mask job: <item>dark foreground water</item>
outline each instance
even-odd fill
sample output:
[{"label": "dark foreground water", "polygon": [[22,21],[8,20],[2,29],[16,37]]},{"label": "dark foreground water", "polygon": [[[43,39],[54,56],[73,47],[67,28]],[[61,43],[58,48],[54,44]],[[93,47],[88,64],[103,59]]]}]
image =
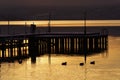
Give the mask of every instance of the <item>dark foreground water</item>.
[{"label": "dark foreground water", "polygon": [[[108,51],[103,53],[90,56],[87,57],[87,61],[86,65],[82,66],[79,65],[79,63],[84,62],[84,57],[79,56],[75,56],[59,55],[52,55],[51,60],[51,64],[49,64],[48,57],[48,55],[40,56],[42,57],[37,58],[36,64],[32,64],[30,59],[25,60],[22,64],[17,63],[19,62],[11,63],[4,63],[0,64],[0,80],[120,80],[120,37],[109,37],[109,46]],[[68,64],[66,66],[62,66],[61,63],[64,62],[65,60]],[[91,60],[92,62],[93,60],[96,62],[95,65],[90,64]]]}]

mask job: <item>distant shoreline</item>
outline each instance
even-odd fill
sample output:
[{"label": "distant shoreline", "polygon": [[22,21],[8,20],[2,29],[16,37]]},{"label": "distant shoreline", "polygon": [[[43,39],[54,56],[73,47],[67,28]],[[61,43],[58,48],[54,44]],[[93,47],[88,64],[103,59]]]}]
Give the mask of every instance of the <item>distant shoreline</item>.
[{"label": "distant shoreline", "polygon": [[[2,35],[9,34],[7,33],[12,34],[24,34],[26,31],[26,33],[30,33],[30,26],[25,26],[27,27],[23,26],[8,26],[10,27],[6,26],[0,26],[0,34]],[[87,32],[102,32],[103,29],[107,29],[109,33],[110,36],[120,36],[120,27],[112,26],[114,27],[110,26],[112,27],[106,26],[107,27],[103,26],[105,27],[99,26],[100,27],[96,26],[98,27],[87,27]],[[83,32],[84,31],[84,27],[51,27],[51,31],[54,32]],[[36,32],[37,33],[43,32],[47,32],[48,31],[48,27],[37,27]]]}]

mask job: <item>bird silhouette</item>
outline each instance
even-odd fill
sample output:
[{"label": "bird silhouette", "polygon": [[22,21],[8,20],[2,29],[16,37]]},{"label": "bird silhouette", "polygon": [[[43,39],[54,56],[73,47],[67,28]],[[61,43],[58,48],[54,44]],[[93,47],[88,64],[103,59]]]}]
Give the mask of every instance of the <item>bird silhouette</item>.
[{"label": "bird silhouette", "polygon": [[67,65],[67,62],[64,62],[60,65]]},{"label": "bird silhouette", "polygon": [[80,66],[83,66],[84,64],[85,63],[80,63]]},{"label": "bird silhouette", "polygon": [[95,64],[95,61],[91,61],[90,64]]}]

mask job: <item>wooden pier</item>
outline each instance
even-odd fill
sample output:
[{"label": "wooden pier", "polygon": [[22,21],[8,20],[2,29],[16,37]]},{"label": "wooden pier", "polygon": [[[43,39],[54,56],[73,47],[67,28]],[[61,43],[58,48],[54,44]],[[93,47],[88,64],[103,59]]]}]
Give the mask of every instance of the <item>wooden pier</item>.
[{"label": "wooden pier", "polygon": [[82,34],[78,32],[50,32],[50,28],[48,32],[35,33],[36,27],[35,25],[31,25],[30,33],[26,34],[7,35],[0,35],[0,62],[8,61],[9,62],[17,60],[20,61],[29,57],[31,57],[31,61],[34,62],[36,61],[36,57],[39,56],[46,54],[49,54],[49,58],[50,56],[50,54],[61,54],[74,55],[74,54],[81,55],[86,55],[84,56],[90,55],[94,53],[99,53],[104,51],[107,50],[108,46],[108,35],[104,33],[105,34],[95,33],[86,33]]},{"label": "wooden pier", "polygon": [[35,34],[36,33],[13,35],[1,35],[0,38],[0,62],[5,61],[17,60],[30,57],[34,60],[35,60],[37,55],[38,56],[45,54],[65,54],[72,55],[70,54],[84,55],[86,52],[86,55],[89,55],[93,53],[97,53],[102,52],[106,50],[107,50],[108,46],[108,35],[106,34],[93,33],[85,34],[86,35],[76,32],[72,33],[68,32],[61,33],[55,32],[45,32],[47,33],[43,33]]}]

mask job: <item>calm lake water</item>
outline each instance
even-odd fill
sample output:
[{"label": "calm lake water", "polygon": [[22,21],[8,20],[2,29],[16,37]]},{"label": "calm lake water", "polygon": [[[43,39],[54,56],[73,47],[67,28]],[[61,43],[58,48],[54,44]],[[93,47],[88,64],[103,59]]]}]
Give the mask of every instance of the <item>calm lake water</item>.
[{"label": "calm lake water", "polygon": [[[120,80],[120,50],[119,52],[120,46],[120,37],[113,37],[109,36],[109,47],[107,52],[102,53],[90,56],[87,57],[87,61],[86,65],[82,66],[79,65],[79,63],[84,62],[84,57],[79,56],[75,56],[59,55],[52,55],[51,60],[51,64],[49,64],[48,57],[48,55],[45,55],[37,58],[37,60],[35,64],[31,63],[31,59],[30,58],[22,62],[24,63],[20,64],[18,62],[12,63],[4,63],[0,64],[0,80]],[[62,61],[63,62],[66,61],[69,63],[65,66],[61,65]],[[95,65],[90,64],[91,60],[92,62],[93,60],[96,62]]]}]

